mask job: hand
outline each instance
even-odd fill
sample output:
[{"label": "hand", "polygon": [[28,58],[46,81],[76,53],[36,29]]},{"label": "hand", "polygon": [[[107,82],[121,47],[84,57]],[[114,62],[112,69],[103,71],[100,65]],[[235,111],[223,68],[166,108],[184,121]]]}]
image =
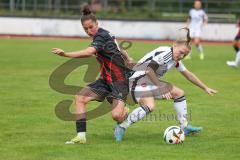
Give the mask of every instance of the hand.
[{"label": "hand", "polygon": [[52,51],[52,53],[56,54],[60,56],[66,56],[64,51],[62,49],[58,48],[53,48]]},{"label": "hand", "polygon": [[218,91],[210,88],[206,88],[205,91],[205,92],[211,96],[212,96],[218,92]]},{"label": "hand", "polygon": [[164,98],[168,100],[172,99],[172,96],[170,92],[167,93],[162,95],[162,98]]},{"label": "hand", "polygon": [[204,27],[207,26],[207,23],[204,22],[201,26],[202,29]]}]

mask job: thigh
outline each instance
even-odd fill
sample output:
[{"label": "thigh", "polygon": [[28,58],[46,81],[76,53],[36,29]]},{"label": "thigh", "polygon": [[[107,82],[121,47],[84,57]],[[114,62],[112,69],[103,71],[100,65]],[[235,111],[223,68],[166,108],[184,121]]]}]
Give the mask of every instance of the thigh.
[{"label": "thigh", "polygon": [[195,36],[195,32],[193,28],[190,28],[190,33],[189,33],[191,38],[193,39]]},{"label": "thigh", "polygon": [[171,93],[171,94],[173,98],[173,99],[180,98],[178,97],[184,96],[184,91],[181,89],[175,86],[173,86],[173,87],[170,93]]},{"label": "thigh", "polygon": [[202,31],[199,27],[198,29],[196,29],[195,33],[195,37],[199,39],[200,39]]},{"label": "thigh", "polygon": [[152,84],[148,78],[142,78],[136,83],[135,84],[137,85],[134,85],[130,83],[130,86],[132,86],[132,88],[130,88],[133,99],[137,102],[139,102],[139,100],[143,98],[154,97],[154,99],[162,99],[162,95],[166,95],[165,94],[170,92],[171,91],[173,86],[169,83],[161,80],[159,81],[160,83],[160,87],[153,84],[153,82]]},{"label": "thigh", "polygon": [[130,91],[132,98],[135,102],[135,103],[139,103],[140,99],[143,98],[147,97],[151,97],[153,96],[152,89],[153,89],[148,83],[145,78],[140,78],[142,79],[134,79],[130,81],[130,86],[129,84],[130,90]]},{"label": "thigh", "polygon": [[77,94],[75,97],[76,111],[76,113],[78,113],[76,118],[78,119],[85,118],[86,118],[86,114],[85,116],[86,110],[86,105],[89,101],[98,100],[99,102],[100,98],[97,94],[96,94],[93,92],[92,91],[89,87],[84,87],[86,88],[81,89]]},{"label": "thigh", "polygon": [[155,98],[153,97],[143,97],[139,99],[139,104],[142,106],[147,106],[152,112],[155,106]]},{"label": "thigh", "polygon": [[85,102],[88,102],[94,100],[101,100],[101,97],[97,94],[94,92],[93,92],[91,88],[87,86],[87,87],[84,88],[79,91],[76,96],[78,98],[83,98]]}]

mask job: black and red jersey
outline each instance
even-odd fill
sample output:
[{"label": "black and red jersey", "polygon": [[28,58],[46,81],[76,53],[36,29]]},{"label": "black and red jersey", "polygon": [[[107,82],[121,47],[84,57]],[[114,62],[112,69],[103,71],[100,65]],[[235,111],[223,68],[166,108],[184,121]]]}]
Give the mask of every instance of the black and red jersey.
[{"label": "black and red jersey", "polygon": [[126,67],[124,57],[120,50],[116,41],[115,37],[108,32],[108,31],[101,28],[100,27],[97,33],[93,38],[93,43],[92,41],[91,46],[95,48],[97,52],[96,55],[98,60],[100,64],[100,78],[108,83],[110,83],[122,81],[126,81],[127,80],[127,76],[130,70]]}]

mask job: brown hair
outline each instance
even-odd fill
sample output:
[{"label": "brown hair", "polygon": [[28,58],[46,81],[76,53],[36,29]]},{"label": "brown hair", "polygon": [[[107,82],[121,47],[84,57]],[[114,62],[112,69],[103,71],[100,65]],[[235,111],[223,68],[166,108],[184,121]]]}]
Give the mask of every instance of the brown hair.
[{"label": "brown hair", "polygon": [[95,22],[97,21],[97,20],[96,16],[92,13],[89,7],[89,5],[85,5],[82,10],[81,22],[83,25],[83,22],[87,20],[91,20]]},{"label": "brown hair", "polygon": [[178,30],[182,31],[180,30],[185,30],[186,32],[185,37],[182,37],[176,40],[176,44],[180,44],[178,45],[184,44],[187,48],[191,49],[191,40],[189,28],[185,27]]}]

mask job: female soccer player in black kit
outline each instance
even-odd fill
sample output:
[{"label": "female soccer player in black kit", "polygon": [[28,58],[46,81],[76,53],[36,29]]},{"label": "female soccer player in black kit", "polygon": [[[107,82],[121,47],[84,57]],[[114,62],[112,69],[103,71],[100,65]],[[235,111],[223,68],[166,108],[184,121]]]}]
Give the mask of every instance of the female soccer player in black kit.
[{"label": "female soccer player in black kit", "polygon": [[76,105],[76,114],[78,115],[76,118],[76,124],[77,136],[66,143],[67,144],[86,143],[86,107],[89,101],[95,100],[102,101],[106,98],[111,102],[113,108],[112,111],[112,118],[119,123],[125,119],[128,110],[124,107],[128,92],[129,92],[128,85],[128,79],[126,75],[129,73],[129,69],[126,66],[125,60],[128,63],[130,63],[134,60],[128,56],[126,52],[120,49],[116,41],[115,37],[111,35],[108,31],[104,29],[99,27],[97,19],[91,12],[88,6],[84,6],[81,22],[83,27],[85,31],[93,40],[90,46],[83,50],[72,52],[66,52],[59,48],[53,48],[52,52],[60,56],[74,58],[81,58],[93,56],[97,56],[96,57],[100,64],[100,75],[99,79],[83,88],[75,97]]}]

